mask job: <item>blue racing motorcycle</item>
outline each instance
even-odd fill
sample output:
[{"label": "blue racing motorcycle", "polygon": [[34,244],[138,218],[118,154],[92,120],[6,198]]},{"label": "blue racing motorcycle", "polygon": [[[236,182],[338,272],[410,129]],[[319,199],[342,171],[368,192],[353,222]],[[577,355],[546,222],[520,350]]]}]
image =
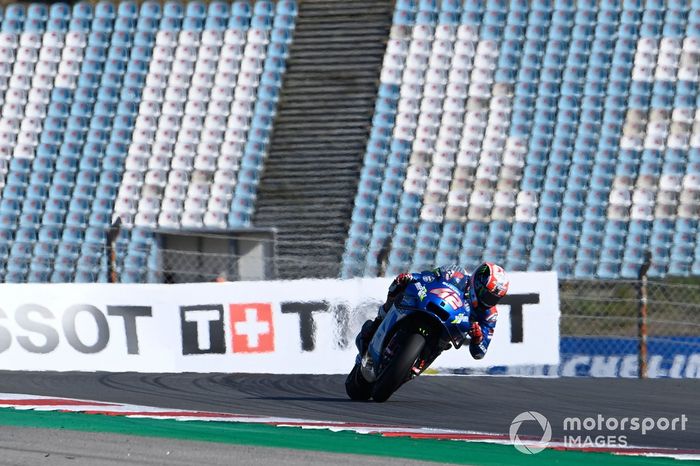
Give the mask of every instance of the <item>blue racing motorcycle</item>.
[{"label": "blue racing motorcycle", "polygon": [[357,363],[346,379],[346,392],[352,400],[367,400],[371,398],[378,402],[386,401],[400,386],[421,374],[438,357],[441,352],[453,346],[458,349],[468,340],[470,309],[469,303],[465,300],[463,292],[451,283],[438,279],[433,276],[425,276],[408,285],[402,295],[396,298],[393,305],[371,339],[367,351],[361,355],[361,362]]}]

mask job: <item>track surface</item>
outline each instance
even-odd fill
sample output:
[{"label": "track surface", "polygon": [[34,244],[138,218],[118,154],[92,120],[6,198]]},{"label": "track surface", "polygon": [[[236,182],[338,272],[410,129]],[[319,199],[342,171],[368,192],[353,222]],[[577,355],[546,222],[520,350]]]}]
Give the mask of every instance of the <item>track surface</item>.
[{"label": "track surface", "polygon": [[[561,438],[565,433],[562,428],[565,417],[629,417],[672,418],[684,415],[688,418],[684,431],[655,429],[643,435],[639,432],[601,432],[605,434],[625,434],[629,443],[633,445],[698,449],[700,436],[700,380],[573,379],[547,379],[493,377],[421,377],[404,386],[386,404],[349,402],[344,393],[344,376],[221,374],[179,374],[0,372],[0,392],[9,392],[68,397],[175,408],[311,419],[458,429],[507,434],[514,417],[524,411],[536,411],[545,415],[551,423],[554,439]],[[529,423],[524,423],[519,434],[541,435],[542,431]],[[581,431],[569,434],[594,435],[598,432]]]},{"label": "track surface", "polygon": [[281,448],[265,448],[249,446],[177,440],[159,438],[47,429],[10,428],[0,427],[0,448],[3,464],[36,466],[34,465],[112,466],[116,464],[185,466],[198,465],[225,465],[238,464],[254,466],[281,464],[288,466],[326,466],[330,464],[341,466],[360,464],[368,466],[419,466],[436,464],[417,461],[360,455],[337,454]]}]

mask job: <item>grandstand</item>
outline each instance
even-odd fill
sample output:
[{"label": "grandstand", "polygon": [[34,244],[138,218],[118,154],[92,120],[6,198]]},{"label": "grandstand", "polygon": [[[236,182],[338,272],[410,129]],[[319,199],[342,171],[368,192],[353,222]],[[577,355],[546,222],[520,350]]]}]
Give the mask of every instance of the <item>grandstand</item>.
[{"label": "grandstand", "polygon": [[4,179],[0,215],[4,251],[2,273],[6,282],[105,281],[104,252],[105,236],[114,215],[124,221],[122,281],[143,282],[154,229],[223,229],[250,225],[260,172],[271,130],[297,10],[294,1],[196,3],[114,2],[63,4],[10,4],[3,12],[0,27],[1,78],[3,93],[0,132]]},{"label": "grandstand", "polygon": [[700,42],[700,4],[677,1],[552,1],[470,2],[397,0],[392,31],[387,45],[373,121],[343,263],[343,276],[377,275],[379,254],[388,246],[388,273],[418,269],[437,263],[476,264],[483,259],[501,262],[510,270],[556,270],[562,278],[636,278],[647,251],[652,253],[650,276],[699,274],[700,249],[695,248],[700,204],[700,134],[696,120]]},{"label": "grandstand", "polygon": [[696,241],[700,211],[700,123],[696,122],[700,57],[700,1],[500,1],[412,0],[380,1],[294,0],[237,2],[101,2],[9,4],[0,12],[0,168],[3,178],[0,205],[0,274],[5,282],[90,282],[107,280],[104,241],[113,218],[120,217],[125,226],[119,239],[119,273],[123,282],[160,281],[152,249],[155,230],[224,230],[261,226],[279,229],[280,276],[373,276],[442,263],[476,264],[482,260],[498,261],[510,270],[556,270],[561,278],[635,278],[647,251],[652,255],[651,277],[699,275],[700,245]]}]

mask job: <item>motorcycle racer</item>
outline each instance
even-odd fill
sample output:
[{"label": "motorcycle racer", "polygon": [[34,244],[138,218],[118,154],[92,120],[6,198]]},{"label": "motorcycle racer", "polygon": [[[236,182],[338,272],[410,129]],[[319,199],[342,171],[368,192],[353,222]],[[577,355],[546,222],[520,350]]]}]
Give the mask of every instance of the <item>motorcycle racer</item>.
[{"label": "motorcycle racer", "polygon": [[[377,317],[373,320],[367,320],[363,325],[356,339],[356,344],[359,350],[358,363],[368,346],[374,334],[396,299],[400,297],[408,285],[419,280],[429,281],[440,280],[450,283],[463,291],[464,295],[470,306],[470,327],[468,333],[471,338],[469,348],[473,359],[480,359],[484,357],[490,344],[497,321],[497,312],[496,305],[506,295],[509,285],[509,281],[503,268],[493,263],[485,262],[477,267],[471,275],[464,268],[457,266],[443,266],[430,270],[417,273],[401,273],[394,279],[389,287],[386,302],[379,308]],[[447,343],[443,350],[451,347]]]}]

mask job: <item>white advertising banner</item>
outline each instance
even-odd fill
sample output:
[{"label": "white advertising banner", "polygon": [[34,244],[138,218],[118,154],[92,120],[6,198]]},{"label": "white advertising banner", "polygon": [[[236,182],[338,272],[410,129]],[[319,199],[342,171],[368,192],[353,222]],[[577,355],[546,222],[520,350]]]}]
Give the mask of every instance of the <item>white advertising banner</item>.
[{"label": "white advertising banner", "polygon": [[[383,302],[391,278],[214,283],[172,285],[82,284],[0,284],[0,370],[21,370],[179,372],[346,373],[351,369],[356,353],[354,338],[364,320],[375,316],[379,304]],[[559,302],[556,273],[511,273],[511,288],[499,310],[498,324],[487,356],[481,361],[473,361],[467,348],[446,351],[432,364],[433,368],[457,368],[535,364],[557,364],[559,360]]]}]

